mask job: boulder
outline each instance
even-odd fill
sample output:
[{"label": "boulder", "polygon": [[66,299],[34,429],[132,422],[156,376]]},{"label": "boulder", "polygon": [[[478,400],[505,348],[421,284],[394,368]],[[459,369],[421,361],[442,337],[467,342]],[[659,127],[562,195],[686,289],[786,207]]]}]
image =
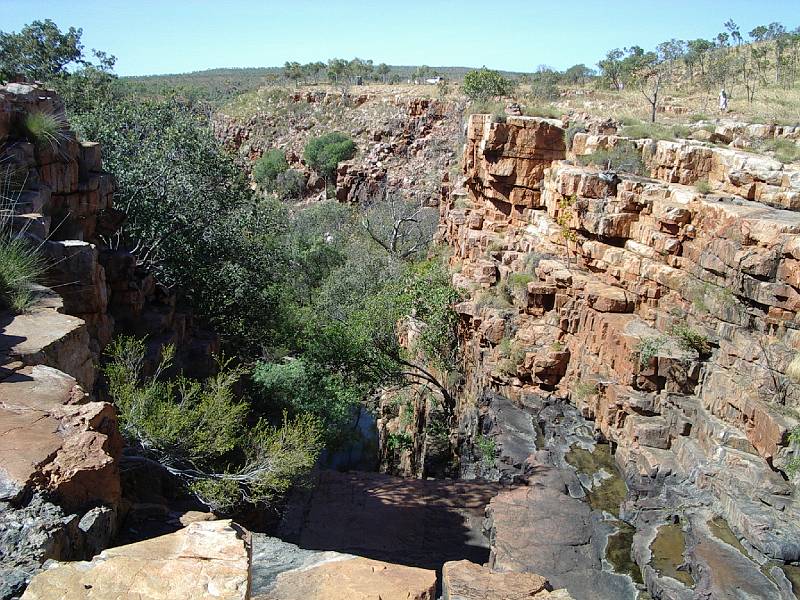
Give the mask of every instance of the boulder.
[{"label": "boulder", "polygon": [[495,572],[486,567],[464,560],[444,563],[442,574],[443,584],[443,600],[528,600],[532,598],[539,600],[568,600],[572,598],[566,590],[547,591],[547,582],[543,577],[531,573]]},{"label": "boulder", "polygon": [[100,600],[149,599],[244,600],[249,597],[250,578],[249,574],[250,552],[247,533],[229,520],[191,523],[188,527],[171,534],[104,551],[89,562],[55,563],[46,570],[34,577],[21,600],[74,600],[90,598]]},{"label": "boulder", "polygon": [[376,600],[434,600],[436,596],[436,571],[388,563],[331,551],[305,550],[275,538],[255,534],[253,542],[253,581],[252,600]]},{"label": "boulder", "polygon": [[118,462],[122,447],[122,440],[118,432],[115,410],[108,402],[86,402],[85,394],[72,377],[47,365],[23,366],[18,364],[0,368],[2,375],[0,382],[0,438],[0,500],[16,500],[33,487],[53,493],[62,505],[72,508],[98,502],[114,506],[119,502],[121,494]]}]

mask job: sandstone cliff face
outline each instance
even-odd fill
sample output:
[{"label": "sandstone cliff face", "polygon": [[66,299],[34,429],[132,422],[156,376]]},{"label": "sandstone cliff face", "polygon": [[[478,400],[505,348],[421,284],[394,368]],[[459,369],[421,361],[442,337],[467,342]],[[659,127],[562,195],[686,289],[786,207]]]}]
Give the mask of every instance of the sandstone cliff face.
[{"label": "sandstone cliff face", "polygon": [[[464,156],[466,190],[449,189],[441,206],[440,239],[451,246],[455,282],[472,296],[458,307],[464,322],[463,347],[468,381],[458,412],[464,426],[465,452],[475,434],[499,435],[486,419],[497,412],[484,398],[487,390],[499,391],[536,423],[542,404],[567,399],[593,422],[597,435],[610,442],[630,493],[622,515],[639,527],[633,549],[650,591],[678,599],[706,589],[712,597],[724,597],[725,582],[710,579],[705,521],[715,515],[723,518],[750,553],[749,567],[762,592],[779,598],[789,587],[785,577],[772,566],[763,567],[771,580],[758,573],[764,561],[800,561],[798,506],[788,465],[795,452],[788,434],[799,422],[800,388],[786,373],[800,352],[799,208],[800,168],[744,152],[693,142],[636,141],[652,177],[603,172],[569,163],[558,122],[517,116],[496,124],[486,115],[471,116]],[[687,541],[686,558],[695,578],[694,592],[650,566],[652,541],[667,518],[680,518]],[[579,155],[618,143],[619,138],[606,134],[577,134],[573,148]],[[493,539],[493,560],[514,571],[526,558],[503,551],[505,543],[525,554],[512,538]],[[520,501],[500,499],[494,520],[499,524],[510,514],[501,505],[520,507]],[[704,195],[688,185],[707,179],[714,191]],[[513,467],[521,473],[537,462],[533,459]],[[544,567],[536,571],[551,579],[554,574]],[[519,536],[518,525],[504,535]]]},{"label": "sandstone cliff face", "polygon": [[[31,85],[11,84],[0,89],[0,140],[4,140],[2,151],[4,168],[19,181],[11,187],[12,207],[14,227],[40,245],[48,266],[46,284],[54,288],[63,299],[59,312],[77,317],[84,322],[92,357],[95,363],[114,334],[149,335],[148,344],[154,358],[163,344],[171,343],[192,353],[183,363],[199,372],[208,367],[218,343],[213,335],[194,324],[190,311],[179,308],[175,291],[160,285],[138,261],[136,256],[112,241],[125,219],[125,213],[113,205],[114,177],[102,169],[101,148],[97,143],[79,141],[66,124],[63,102],[53,92]],[[56,143],[33,143],[24,135],[23,118],[32,111],[55,115],[65,123]],[[74,374],[86,390],[90,392],[94,382]]]},{"label": "sandstone cliff face", "polygon": [[80,141],[65,125],[55,143],[32,143],[24,133],[24,116],[39,111],[64,119],[64,105],[55,94],[32,85],[12,84],[0,88],[0,166],[3,171],[3,219],[15,232],[37,245],[46,262],[45,283],[53,289],[40,288],[34,305],[23,314],[1,314],[3,330],[0,340],[0,549],[0,598],[17,594],[46,559],[87,559],[110,543],[123,511],[119,465],[123,446],[113,406],[93,396],[100,355],[115,333],[149,334],[152,361],[157,359],[159,346],[173,341],[191,349],[195,367],[204,370],[217,341],[191,325],[191,315],[176,309],[176,294],[158,285],[130,252],[110,248],[106,242],[124,220],[124,214],[113,207],[114,177],[102,170],[99,145]]}]

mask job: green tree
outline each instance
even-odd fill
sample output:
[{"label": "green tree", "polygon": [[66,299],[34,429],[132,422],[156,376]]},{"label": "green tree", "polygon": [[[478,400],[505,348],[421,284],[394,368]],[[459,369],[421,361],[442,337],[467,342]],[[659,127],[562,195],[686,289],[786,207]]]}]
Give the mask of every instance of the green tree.
[{"label": "green tree", "polygon": [[598,62],[598,66],[600,70],[601,76],[606,83],[613,86],[616,90],[621,90],[624,86],[623,76],[624,74],[624,68],[622,60],[624,56],[624,52],[618,48],[607,51],[606,57]]},{"label": "green tree", "polygon": [[221,335],[231,351],[247,353],[278,342],[285,333],[287,305],[285,301],[288,259],[282,234],[287,216],[276,200],[255,200],[240,169],[198,116],[177,100],[139,100],[128,98],[103,104],[89,112],[73,117],[73,125],[85,139],[97,140],[103,144],[105,168],[115,174],[118,186],[114,204],[128,215],[121,233],[105,240],[111,248],[121,247],[135,251],[141,263],[151,269],[162,283],[175,286],[200,317]]},{"label": "green tree", "polygon": [[573,85],[584,85],[594,74],[593,70],[587,67],[583,64],[576,64],[566,70],[563,76],[564,81]]},{"label": "green tree", "polygon": [[304,159],[308,165],[329,180],[334,180],[338,163],[348,160],[354,156],[356,151],[355,143],[347,135],[337,132],[332,132],[309,140],[304,149]]},{"label": "green tree", "polygon": [[387,77],[391,70],[389,66],[385,63],[381,63],[377,66],[376,71],[377,75],[381,78],[382,83],[387,83]]},{"label": "green tree", "polygon": [[48,81],[65,72],[66,67],[72,64],[83,64],[83,46],[81,42],[82,30],[71,27],[63,33],[51,19],[41,21],[35,21],[23,27],[19,33],[0,32],[0,78],[8,80],[16,76],[21,76],[29,80],[37,80]]},{"label": "green tree", "polygon": [[299,82],[304,78],[305,72],[303,68],[300,63],[295,61],[291,62],[287,61],[284,66],[283,73],[286,78],[294,81],[296,87],[299,86]]},{"label": "green tree", "polygon": [[465,75],[462,88],[465,94],[471,99],[475,101],[484,101],[494,96],[505,96],[511,93],[514,87],[512,82],[508,79],[502,76],[499,72],[482,67],[481,69],[470,71]]},{"label": "green tree", "polygon": [[276,149],[272,149],[264,153],[255,163],[253,167],[253,177],[256,182],[262,189],[269,190],[273,190],[275,186],[278,176],[285,172],[289,166],[284,152]]}]

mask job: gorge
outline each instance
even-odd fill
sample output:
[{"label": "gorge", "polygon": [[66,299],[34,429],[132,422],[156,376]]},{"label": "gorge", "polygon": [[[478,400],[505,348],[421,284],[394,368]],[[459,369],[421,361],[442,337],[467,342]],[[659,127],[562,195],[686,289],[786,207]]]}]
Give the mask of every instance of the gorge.
[{"label": "gorge", "polygon": [[[490,106],[451,92],[422,94],[416,85],[255,90],[247,111],[241,98],[209,115],[207,130],[246,180],[254,208],[221,243],[244,255],[262,241],[269,249],[252,262],[273,283],[284,268],[302,295],[325,301],[281,305],[287,293],[268,288],[227,337],[207,310],[234,311],[255,289],[202,288],[199,281],[218,270],[221,279],[241,266],[202,247],[200,260],[209,270],[193,276],[162,269],[122,237],[128,216],[116,199],[158,174],[128,182],[106,171],[105,148],[70,129],[70,109],[58,93],[37,82],[0,85],[0,166],[19,189],[3,211],[3,229],[32,242],[45,259],[47,274],[28,307],[3,311],[0,393],[0,599],[127,598],[521,600],[797,598],[800,594],[800,505],[797,498],[800,388],[800,162],[757,150],[765,140],[800,143],[800,126],[752,123],[722,117],[691,122],[679,136],[639,136],[602,106],[575,108],[570,97],[533,116],[511,94],[497,94]],[[241,411],[242,429],[263,435],[228,443],[219,432],[202,439],[206,447],[224,446],[217,464],[166,452],[181,440],[157,448],[115,378],[113,349],[121,335],[142,340],[130,393],[146,388],[148,403],[175,396],[178,415],[222,388],[229,412]],[[329,131],[345,132],[354,150],[330,169],[313,166],[308,142]],[[300,190],[259,181],[255,165],[278,147]],[[22,131],[29,114],[54,114],[64,121],[54,144],[39,144]],[[304,214],[310,242],[284,247],[274,241],[282,235],[259,227],[272,219],[292,237]],[[262,329],[246,319],[268,309],[293,314]],[[378,269],[393,284],[386,299],[365,283]],[[300,405],[318,418],[322,432],[292,412]],[[278,460],[287,456],[311,463],[298,474]],[[349,312],[342,298],[380,299]],[[252,350],[266,329],[280,341]],[[314,262],[309,277],[307,284],[291,269]],[[275,204],[258,213],[259,201],[287,192]],[[348,262],[331,258],[339,243],[349,250]],[[268,483],[251,475],[259,469],[277,473]],[[181,235],[179,226],[164,237],[166,248]],[[243,372],[226,379],[228,365],[241,363]],[[677,99],[661,111],[684,115]],[[372,378],[353,376],[354,363]],[[342,329],[319,327],[323,317]],[[351,334],[359,352],[341,341]],[[197,287],[182,290],[180,275]],[[164,138],[180,127],[163,126]]]}]

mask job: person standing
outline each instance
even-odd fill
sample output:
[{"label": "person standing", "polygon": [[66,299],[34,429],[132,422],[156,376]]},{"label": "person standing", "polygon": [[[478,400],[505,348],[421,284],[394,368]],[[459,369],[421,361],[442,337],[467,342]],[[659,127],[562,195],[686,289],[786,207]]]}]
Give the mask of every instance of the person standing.
[{"label": "person standing", "polygon": [[724,88],[719,92],[719,108],[720,112],[728,112],[728,96]]}]

